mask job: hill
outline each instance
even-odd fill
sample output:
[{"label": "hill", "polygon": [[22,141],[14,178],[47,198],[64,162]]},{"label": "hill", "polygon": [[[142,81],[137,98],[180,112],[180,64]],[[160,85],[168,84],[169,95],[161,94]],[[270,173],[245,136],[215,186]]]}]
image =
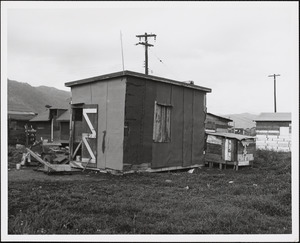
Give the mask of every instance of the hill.
[{"label": "hill", "polygon": [[234,121],[236,129],[237,128],[251,128],[256,126],[256,124],[253,120],[257,118],[258,115],[247,113],[242,113],[240,114],[232,114],[222,115],[225,117],[229,118]]},{"label": "hill", "polygon": [[51,105],[52,107],[67,108],[69,107],[69,100],[71,96],[71,93],[67,91],[63,91],[52,87],[43,86],[35,87],[32,86],[27,83],[24,83],[12,80],[8,80],[8,86],[7,84],[8,94],[8,110],[15,110],[32,111],[38,113],[46,110],[45,105]]}]

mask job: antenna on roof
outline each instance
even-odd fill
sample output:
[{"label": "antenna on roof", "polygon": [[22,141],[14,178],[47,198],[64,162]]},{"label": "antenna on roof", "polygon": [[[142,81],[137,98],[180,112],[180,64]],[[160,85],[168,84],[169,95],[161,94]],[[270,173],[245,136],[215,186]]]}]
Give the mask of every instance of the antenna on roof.
[{"label": "antenna on roof", "polygon": [[124,75],[124,59],[123,50],[122,35],[122,31],[120,31],[120,35],[121,47],[122,61],[123,73]]}]

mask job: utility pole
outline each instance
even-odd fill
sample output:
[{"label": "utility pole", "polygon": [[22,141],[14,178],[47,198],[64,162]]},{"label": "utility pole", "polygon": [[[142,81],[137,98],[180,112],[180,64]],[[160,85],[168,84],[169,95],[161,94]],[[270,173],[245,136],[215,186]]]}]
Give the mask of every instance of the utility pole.
[{"label": "utility pole", "polygon": [[[148,37],[154,37],[154,40],[156,40],[156,35],[154,34],[149,34],[145,33],[144,35],[136,35],[136,37],[138,37],[140,42],[135,45],[144,45],[145,47],[145,74],[148,75],[148,47],[154,46],[153,45],[148,43]],[[143,42],[141,42],[141,38],[145,38],[145,41]]]},{"label": "utility pole", "polygon": [[276,76],[280,76],[280,74],[274,74],[272,75],[268,75],[268,77],[274,77],[274,111],[276,114],[277,109],[276,111]]}]

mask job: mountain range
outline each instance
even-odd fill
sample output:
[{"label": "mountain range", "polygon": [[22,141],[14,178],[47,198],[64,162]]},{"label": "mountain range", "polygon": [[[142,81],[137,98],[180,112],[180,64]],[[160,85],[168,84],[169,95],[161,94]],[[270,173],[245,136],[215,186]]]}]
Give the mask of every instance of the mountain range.
[{"label": "mountain range", "polygon": [[35,87],[32,86],[27,83],[20,82],[8,79],[7,88],[8,92],[7,96],[8,102],[8,110],[17,111],[29,111],[37,113],[40,113],[46,110],[46,105],[50,105],[54,108],[68,108],[71,96],[71,92],[65,91],[60,90],[52,87],[43,86]]},{"label": "mountain range", "polygon": [[[60,90],[52,87],[44,86],[34,87],[28,84],[12,80],[8,80],[8,110],[21,111],[31,111],[36,113],[40,113],[46,110],[46,105],[50,105],[54,108],[68,108],[71,96],[71,92],[65,91]],[[255,123],[253,120],[258,116],[253,114],[247,113],[243,113],[241,114],[231,114],[223,115],[221,116],[229,118],[234,121],[234,126],[237,128],[250,128],[255,127]]]},{"label": "mountain range", "polygon": [[256,123],[252,120],[255,120],[258,116],[258,115],[247,113],[243,113],[239,114],[230,114],[224,115],[222,116],[230,119],[233,120],[235,129],[236,128],[249,128],[256,127]]}]

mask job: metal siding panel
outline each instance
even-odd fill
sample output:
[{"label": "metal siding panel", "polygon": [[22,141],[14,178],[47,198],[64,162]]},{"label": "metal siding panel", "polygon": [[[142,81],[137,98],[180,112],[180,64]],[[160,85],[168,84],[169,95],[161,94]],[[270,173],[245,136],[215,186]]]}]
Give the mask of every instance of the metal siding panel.
[{"label": "metal siding panel", "polygon": [[93,104],[91,103],[92,99],[92,93],[91,85],[94,86],[96,86],[98,83],[94,84],[89,84],[77,86],[75,86],[71,88],[72,96],[72,104],[80,103]]},{"label": "metal siding panel", "polygon": [[145,108],[144,120],[143,125],[144,123],[143,130],[143,146],[142,159],[143,163],[151,163],[152,159],[152,147],[153,139],[152,141],[153,131],[153,121],[154,107],[154,103],[156,95],[156,84],[155,82],[147,81],[146,83],[146,87]]},{"label": "metal siding panel", "polygon": [[181,166],[183,163],[183,125],[183,93],[184,89],[181,87],[173,86],[172,89],[172,100],[171,102],[173,106],[173,108],[171,108],[171,159],[168,164],[170,166]]},{"label": "metal siding panel", "polygon": [[97,168],[104,169],[106,168],[106,163],[105,142],[105,136],[107,128],[107,96],[108,82],[97,82],[93,83],[91,88],[92,96],[91,102],[95,104],[98,104],[98,123],[97,127],[98,131],[97,137]]},{"label": "metal siding panel", "polygon": [[192,164],[204,164],[203,156],[204,142],[205,131],[204,124],[205,120],[204,103],[203,105],[204,99],[204,93],[194,90],[193,109],[193,129],[192,150]]},{"label": "metal siding panel", "polygon": [[123,152],[124,130],[125,103],[126,79],[124,78],[122,79],[108,81],[107,110],[107,123],[106,144],[107,142],[106,151],[106,168],[118,170],[123,170]]},{"label": "metal siding panel", "polygon": [[[170,164],[171,158],[171,143],[169,142],[165,143],[153,142],[152,157],[152,161],[151,168],[161,168],[166,167]],[[172,85],[163,83],[157,83],[156,97],[156,101],[159,103],[169,104],[171,103],[171,99]],[[171,136],[171,142],[172,140],[172,134]]]},{"label": "metal siding panel", "polygon": [[184,110],[183,114],[184,118],[183,135],[183,166],[188,166],[192,164],[192,148],[193,128],[193,90],[189,89],[184,89],[184,94],[183,98],[184,102]]},{"label": "metal siding panel", "polygon": [[143,145],[143,136],[144,126],[143,128],[145,109],[144,110],[145,87],[145,80],[139,80],[135,78],[131,78],[127,80],[126,87],[125,113],[125,122],[127,127],[128,135],[124,137],[124,163],[131,164],[139,164],[143,163],[141,157],[142,159]]}]

